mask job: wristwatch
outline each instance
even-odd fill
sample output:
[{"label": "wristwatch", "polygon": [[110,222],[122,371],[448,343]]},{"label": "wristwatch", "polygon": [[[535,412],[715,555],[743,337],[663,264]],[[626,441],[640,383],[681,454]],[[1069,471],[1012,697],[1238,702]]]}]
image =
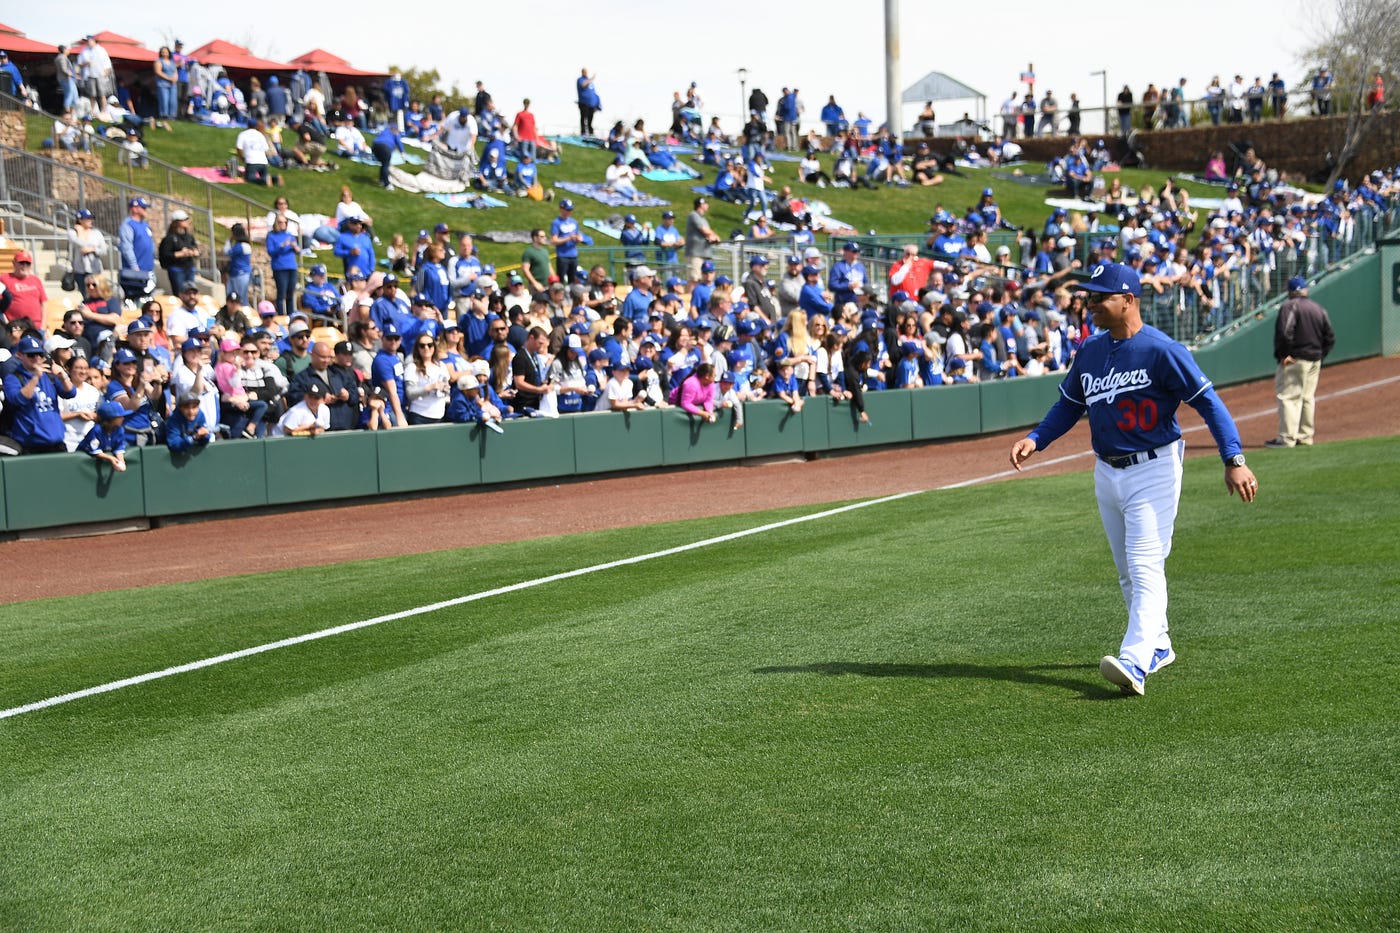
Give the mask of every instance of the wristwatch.
[{"label": "wristwatch", "polygon": [[1225,460],[1226,467],[1241,467],[1246,465],[1246,457],[1242,454],[1237,454]]}]

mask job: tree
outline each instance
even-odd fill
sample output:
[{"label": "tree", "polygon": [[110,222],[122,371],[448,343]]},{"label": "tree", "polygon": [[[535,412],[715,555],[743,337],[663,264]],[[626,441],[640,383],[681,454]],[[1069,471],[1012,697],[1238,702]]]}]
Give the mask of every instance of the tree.
[{"label": "tree", "polygon": [[1313,33],[1322,37],[1300,56],[1314,75],[1320,67],[1327,67],[1333,76],[1337,118],[1327,187],[1343,175],[1347,166],[1375,125],[1382,107],[1371,105],[1368,99],[1377,75],[1394,75],[1400,67],[1400,0],[1333,0],[1331,10],[1320,14],[1320,21]]},{"label": "tree", "polygon": [[410,99],[419,101],[426,104],[434,93],[442,95],[444,111],[449,111],[473,105],[474,100],[468,100],[462,93],[459,87],[454,83],[450,90],[444,91],[441,87],[441,76],[437,69],[404,68],[391,64],[390,71],[398,71],[407,82],[410,89]]}]

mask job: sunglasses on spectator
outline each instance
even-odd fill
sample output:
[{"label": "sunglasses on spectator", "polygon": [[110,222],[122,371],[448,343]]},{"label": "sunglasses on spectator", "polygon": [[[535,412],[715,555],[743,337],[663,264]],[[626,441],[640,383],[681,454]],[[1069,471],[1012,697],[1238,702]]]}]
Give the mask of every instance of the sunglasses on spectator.
[{"label": "sunglasses on spectator", "polygon": [[388,334],[390,335],[385,335],[383,339],[386,341],[398,341],[402,339],[400,335],[394,334]]},{"label": "sunglasses on spectator", "polygon": [[419,348],[431,348],[435,346],[434,342],[420,342],[415,345]]}]

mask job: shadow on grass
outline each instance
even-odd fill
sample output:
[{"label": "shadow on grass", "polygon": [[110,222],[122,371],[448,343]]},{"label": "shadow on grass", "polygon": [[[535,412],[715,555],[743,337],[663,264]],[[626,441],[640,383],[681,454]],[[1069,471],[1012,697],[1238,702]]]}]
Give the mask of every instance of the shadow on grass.
[{"label": "shadow on grass", "polygon": [[927,664],[852,662],[822,662],[811,664],[763,667],[752,670],[756,674],[819,674],[829,676],[897,677],[939,679],[971,679],[1043,685],[1066,689],[1079,693],[1083,699],[1101,700],[1122,698],[1124,694],[1115,687],[1077,677],[1050,673],[1058,671],[1092,672],[1097,677],[1098,665],[1070,664],[1022,666],[1008,665],[983,665],[964,663]]}]

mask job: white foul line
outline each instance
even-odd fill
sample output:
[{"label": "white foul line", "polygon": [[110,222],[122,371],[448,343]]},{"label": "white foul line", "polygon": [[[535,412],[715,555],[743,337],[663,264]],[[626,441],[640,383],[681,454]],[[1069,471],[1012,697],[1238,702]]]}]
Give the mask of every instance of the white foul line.
[{"label": "white foul line", "polygon": [[407,618],[580,576],[640,563],[742,538],[785,527],[828,517],[916,495],[923,491],[910,491],[846,505],[794,518],[771,523],[658,551],[567,571],[380,616],[296,636],[99,685],[0,711],[0,720],[144,683],[210,667],[262,653]]},{"label": "white foul line", "polygon": [[[924,490],[916,490],[859,502],[654,552],[555,574],[301,635],[103,684],[0,711],[0,720],[101,694],[263,653],[377,625],[597,572],[640,563],[789,526],[832,516],[921,494]],[[1400,380],[1400,375],[1333,392],[1319,397],[1324,400],[1366,390]],[[961,488],[1015,475],[1015,470],[1007,470],[937,488],[943,490]],[[1080,452],[1026,466],[1028,470],[1052,465],[1092,455],[1092,451]],[[1273,409],[1243,415],[1235,421],[1249,420],[1273,414]],[[1190,428],[1183,434],[1206,430],[1203,425]]]}]

